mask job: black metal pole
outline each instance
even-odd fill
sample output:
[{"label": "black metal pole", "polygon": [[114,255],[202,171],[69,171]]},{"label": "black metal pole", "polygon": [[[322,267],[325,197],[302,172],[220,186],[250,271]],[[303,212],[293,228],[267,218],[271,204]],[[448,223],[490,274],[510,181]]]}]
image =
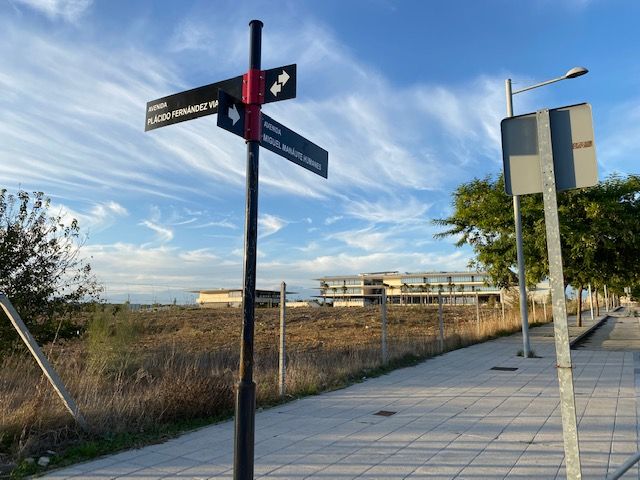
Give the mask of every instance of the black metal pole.
[{"label": "black metal pole", "polygon": [[[246,209],[243,294],[243,321],[240,360],[239,380],[236,392],[235,418],[234,469],[234,480],[252,480],[254,471],[255,402],[256,398],[256,385],[253,379],[253,356],[255,303],[257,241],[258,196],[259,142],[255,140],[247,140],[246,189]],[[253,19],[250,23],[250,47],[249,70],[261,70],[261,35],[263,23]]]}]

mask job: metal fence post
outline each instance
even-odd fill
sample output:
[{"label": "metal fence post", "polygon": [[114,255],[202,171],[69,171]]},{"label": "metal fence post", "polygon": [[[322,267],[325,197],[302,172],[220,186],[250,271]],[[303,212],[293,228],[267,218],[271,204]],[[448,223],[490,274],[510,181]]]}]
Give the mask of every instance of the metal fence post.
[{"label": "metal fence post", "polygon": [[534,323],[537,322],[536,308],[535,305],[535,298],[536,297],[532,296],[532,307],[533,319]]},{"label": "metal fence post", "polygon": [[444,334],[443,315],[443,311],[442,296],[439,292],[438,297],[438,310],[439,332],[439,342],[440,352],[444,352]]},{"label": "metal fence post", "polygon": [[476,303],[476,315],[477,329],[477,333],[478,341],[480,338],[480,315],[479,300],[479,296],[477,292],[476,293],[475,297]]},{"label": "metal fence post", "polygon": [[32,336],[16,310],[8,299],[5,294],[0,293],[0,303],[4,311],[19,335],[22,339],[56,392],[64,404],[81,428],[87,430],[87,424],[77,405],[65,387],[62,381],[50,363],[44,355],[38,344]]},{"label": "metal fence post", "polygon": [[281,399],[283,399],[285,395],[286,385],[286,346],[285,335],[286,333],[285,329],[286,317],[286,284],[283,280],[281,284],[280,301],[280,330],[279,353],[279,394]]},{"label": "metal fence post", "polygon": [[537,111],[538,146],[542,176],[543,198],[552,299],[553,304],[554,332],[557,361],[564,446],[567,478],[573,480],[581,480],[581,469],[571,357],[566,309],[559,223],[557,204],[557,197],[552,148],[549,109]]},{"label": "metal fence post", "polygon": [[387,366],[388,360],[387,331],[387,303],[386,290],[383,286],[382,292],[381,303],[381,321],[382,325],[381,338],[381,343],[382,363]]}]

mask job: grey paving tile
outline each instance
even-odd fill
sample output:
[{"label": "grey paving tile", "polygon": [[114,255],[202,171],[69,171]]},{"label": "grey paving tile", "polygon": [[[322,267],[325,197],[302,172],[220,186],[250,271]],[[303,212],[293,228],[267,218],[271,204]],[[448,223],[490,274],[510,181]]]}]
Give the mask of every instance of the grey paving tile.
[{"label": "grey paving tile", "polygon": [[[367,381],[349,388],[299,400],[257,413],[255,478],[370,479],[428,479],[563,478],[563,446],[553,339],[550,326],[532,330],[535,349],[543,358],[526,360],[514,355],[521,343],[518,336],[507,337],[442,355],[422,364]],[[635,373],[640,356],[626,353],[579,350],[573,353],[578,418],[585,478],[600,478],[638,449],[638,403],[640,376]],[[112,474],[124,478],[232,478],[233,449],[233,422],[223,422],[160,444],[52,472],[47,478],[111,478]],[[516,372],[497,372],[489,369],[496,365],[518,367]],[[390,417],[379,417],[372,414],[382,409],[398,412]]]}]

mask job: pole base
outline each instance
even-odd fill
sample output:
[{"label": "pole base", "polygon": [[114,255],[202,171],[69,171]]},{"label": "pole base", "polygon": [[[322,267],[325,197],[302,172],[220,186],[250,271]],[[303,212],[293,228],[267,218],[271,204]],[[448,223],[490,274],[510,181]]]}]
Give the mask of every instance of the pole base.
[{"label": "pole base", "polygon": [[255,425],[256,384],[252,381],[249,382],[241,381],[237,385],[236,393],[235,414],[235,432],[234,455],[234,480],[253,480],[254,466],[254,447]]}]

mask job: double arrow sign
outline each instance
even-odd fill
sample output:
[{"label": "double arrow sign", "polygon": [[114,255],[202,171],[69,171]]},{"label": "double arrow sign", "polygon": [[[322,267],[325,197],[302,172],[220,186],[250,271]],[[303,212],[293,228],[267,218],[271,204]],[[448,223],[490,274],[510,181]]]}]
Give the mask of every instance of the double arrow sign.
[{"label": "double arrow sign", "polygon": [[[243,96],[243,75],[147,102],[145,132],[150,130],[212,114],[219,113],[217,121],[218,126],[247,139],[246,110],[246,100]],[[259,138],[261,146],[325,178],[328,174],[328,152],[320,147],[262,113],[259,120],[260,133]],[[296,97],[296,64],[263,71],[260,76],[265,79],[261,92],[264,104]]]}]

